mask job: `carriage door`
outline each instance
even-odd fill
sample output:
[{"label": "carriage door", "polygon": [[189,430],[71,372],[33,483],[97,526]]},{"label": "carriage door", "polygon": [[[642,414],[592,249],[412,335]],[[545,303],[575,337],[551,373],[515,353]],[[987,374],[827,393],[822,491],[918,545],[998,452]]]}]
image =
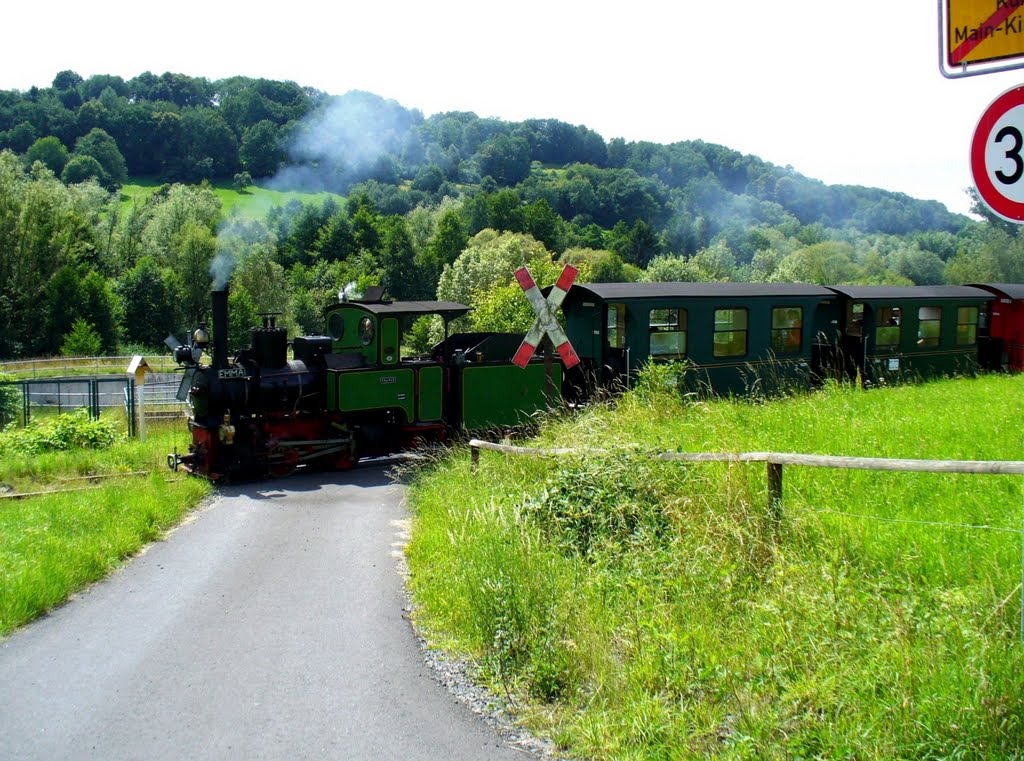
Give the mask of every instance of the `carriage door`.
[{"label": "carriage door", "polygon": [[603,363],[604,367],[605,382],[618,382],[625,385],[627,372],[626,359],[626,309],[624,303],[607,303],[606,308],[605,338]]},{"label": "carriage door", "polygon": [[847,375],[852,379],[860,372],[862,377],[866,379],[865,320],[865,304],[861,302],[848,301],[844,324],[844,332],[842,342],[842,349]]}]

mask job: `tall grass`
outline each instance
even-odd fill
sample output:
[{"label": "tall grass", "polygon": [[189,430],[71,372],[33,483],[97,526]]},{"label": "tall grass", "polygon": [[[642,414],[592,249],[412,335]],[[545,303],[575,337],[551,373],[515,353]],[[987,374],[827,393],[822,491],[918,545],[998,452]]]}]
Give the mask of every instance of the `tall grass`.
[{"label": "tall grass", "polygon": [[787,467],[782,527],[768,513],[764,466],[658,463],[645,455],[654,451],[774,451],[947,459],[1024,459],[1021,444],[1024,378],[985,377],[864,392],[842,388],[767,403],[687,401],[643,385],[613,407],[600,407],[543,429],[541,444],[615,447],[620,454],[602,459],[539,460],[483,454],[479,474],[471,475],[465,453],[421,471],[411,491],[416,517],[409,555],[418,620],[432,638],[476,660],[484,677],[529,707],[524,715],[574,752],[601,758],[789,757],[926,758],[1003,758],[1024,756],[1024,646],[1019,642],[1022,498],[1020,477],[878,473]]},{"label": "tall grass", "polygon": [[[180,424],[172,426],[150,425],[147,441],[119,438],[106,448],[78,446],[63,450],[17,452],[9,446],[0,457],[0,491],[25,493],[46,490],[65,490],[61,492],[0,502],[0,636],[7,633],[64,601],[68,595],[103,576],[179,520],[183,514],[209,492],[209,486],[200,480],[172,476],[166,468],[166,453],[176,446],[187,447],[187,437]],[[97,488],[86,491],[65,491],[70,487],[80,487],[82,482],[67,479],[95,475],[114,476],[139,471],[151,471],[148,477],[104,478]]]}]

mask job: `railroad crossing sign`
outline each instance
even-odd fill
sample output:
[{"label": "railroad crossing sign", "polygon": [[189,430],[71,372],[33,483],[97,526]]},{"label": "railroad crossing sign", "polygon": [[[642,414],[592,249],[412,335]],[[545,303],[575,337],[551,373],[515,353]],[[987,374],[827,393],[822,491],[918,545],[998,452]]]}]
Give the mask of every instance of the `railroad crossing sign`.
[{"label": "railroad crossing sign", "polygon": [[[1024,0],[939,0],[940,26],[940,69],[945,76],[952,78],[1024,67]],[[980,68],[968,68],[980,64]]]},{"label": "railroad crossing sign", "polygon": [[970,158],[972,174],[981,199],[995,214],[1011,222],[1024,223],[1024,86],[1018,86],[1008,90],[995,99],[982,116],[973,136]]},{"label": "railroad crossing sign", "polygon": [[545,337],[549,338],[562,359],[566,369],[571,368],[579,363],[579,359],[566,335],[557,322],[555,313],[578,274],[578,270],[567,264],[545,300],[529,271],[525,266],[515,272],[515,277],[524,291],[537,317],[512,360],[515,365],[525,368],[541,342]]}]

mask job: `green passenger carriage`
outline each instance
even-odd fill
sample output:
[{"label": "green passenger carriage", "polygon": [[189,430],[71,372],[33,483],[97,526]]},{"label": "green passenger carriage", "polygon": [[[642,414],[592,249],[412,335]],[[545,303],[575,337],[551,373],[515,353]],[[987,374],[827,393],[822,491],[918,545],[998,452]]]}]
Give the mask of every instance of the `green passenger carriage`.
[{"label": "green passenger carriage", "polygon": [[830,314],[837,294],[821,286],[796,284],[694,283],[605,283],[574,286],[562,304],[567,333],[588,374],[595,382],[627,385],[646,362],[687,361],[686,386],[693,390],[707,389],[722,394],[744,394],[756,389],[768,390],[793,385],[806,385],[826,336],[819,335],[822,314]]},{"label": "green passenger carriage", "polygon": [[835,286],[831,288],[840,296],[836,316],[841,326],[840,348],[848,376],[859,376],[868,384],[942,375],[973,374],[978,370],[978,338],[979,318],[992,298],[991,294],[979,288],[965,286],[911,287],[871,286]]}]

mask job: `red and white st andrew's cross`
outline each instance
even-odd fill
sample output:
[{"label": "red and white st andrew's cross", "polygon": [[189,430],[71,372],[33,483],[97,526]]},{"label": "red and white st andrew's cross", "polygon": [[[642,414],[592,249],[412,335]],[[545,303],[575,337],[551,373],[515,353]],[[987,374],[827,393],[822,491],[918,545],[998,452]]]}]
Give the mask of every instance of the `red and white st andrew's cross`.
[{"label": "red and white st andrew's cross", "polygon": [[571,368],[579,363],[579,359],[564,332],[557,322],[555,314],[578,274],[578,270],[567,264],[546,300],[525,265],[515,272],[515,277],[524,291],[537,317],[518,350],[512,361],[522,368],[526,367],[545,335],[549,336],[566,368]]}]

